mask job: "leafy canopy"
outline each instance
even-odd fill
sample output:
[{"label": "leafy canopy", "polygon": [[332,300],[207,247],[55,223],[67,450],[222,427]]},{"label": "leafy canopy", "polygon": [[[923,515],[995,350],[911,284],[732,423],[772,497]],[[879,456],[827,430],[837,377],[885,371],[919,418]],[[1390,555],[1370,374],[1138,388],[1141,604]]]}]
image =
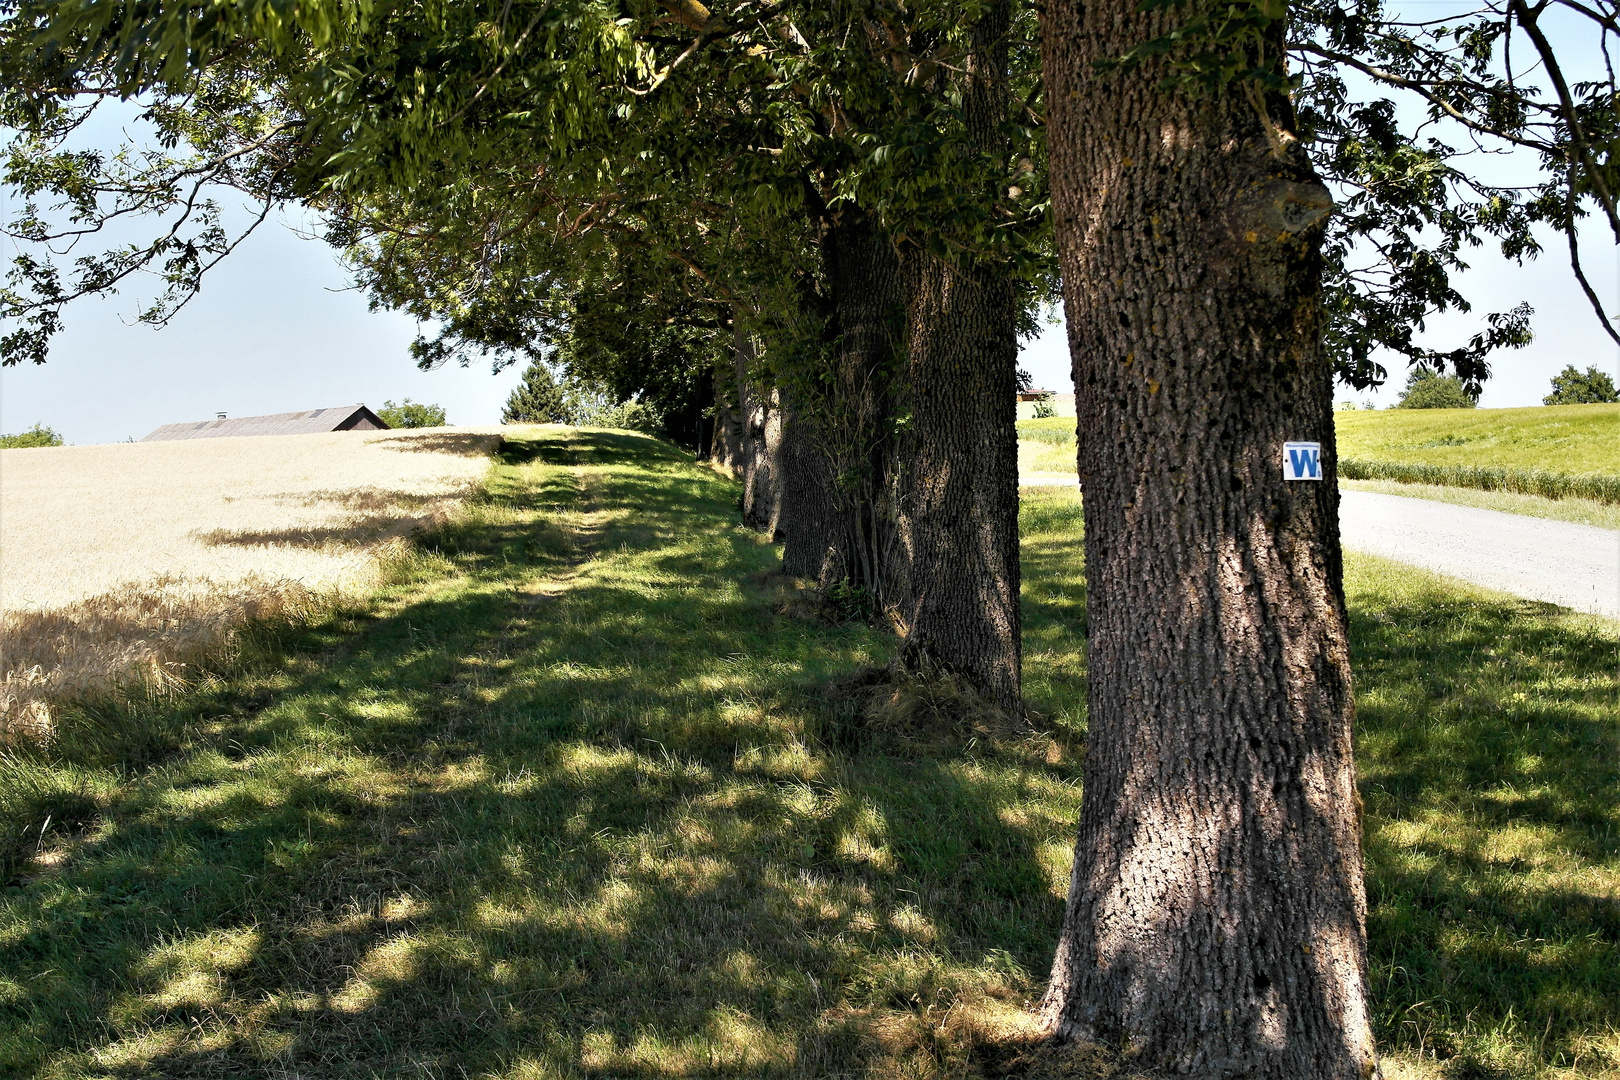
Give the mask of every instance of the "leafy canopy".
[{"label": "leafy canopy", "polygon": [[1567,366],[1551,380],[1552,392],[1542,400],[1545,405],[1612,403],[1620,402],[1620,395],[1611,376],[1594,365],[1581,373],[1572,364]]},{"label": "leafy canopy", "polygon": [[377,412],[378,417],[391,428],[422,428],[443,426],[447,423],[445,408],[436,404],[415,403],[408,397],[396,405],[391,399]]},{"label": "leafy canopy", "polygon": [[1422,365],[1411,369],[1405,387],[1398,402],[1394,407],[1412,409],[1473,408],[1477,406],[1477,397],[1469,392],[1464,382],[1456,376],[1446,376]]},{"label": "leafy canopy", "polygon": [[[711,9],[693,0],[512,0],[506,3],[230,0],[23,0],[0,29],[0,120],[15,130],[4,180],[23,197],[9,232],[22,245],[1,298],[0,362],[44,361],[66,304],[154,273],[161,293],[138,317],[165,322],[276,203],[299,202],[324,217],[339,248],[362,253],[360,279],[380,305],[404,307],[445,331],[418,346],[424,365],[493,350],[499,363],[547,352],[566,338],[586,267],[609,250],[685,278],[694,304],[743,306],[781,321],[787,294],[815,284],[806,223],[857,206],[897,237],[958,258],[1000,260],[1027,282],[1053,283],[1034,7],[1014,4],[1004,155],[983,154],[968,136],[958,78],[982,4],[730,0]],[[1564,235],[1575,275],[1600,316],[1605,314],[1581,271],[1578,222],[1594,212],[1620,238],[1614,203],[1620,128],[1613,76],[1571,79],[1540,22],[1546,6],[1496,0],[1453,18],[1411,19],[1375,0],[1191,4],[1156,0],[1172,30],[1142,49],[1173,55],[1186,88],[1239,78],[1294,97],[1296,136],[1340,198],[1324,252],[1329,289],[1326,337],[1343,379],[1358,388],[1385,380],[1385,354],[1457,375],[1476,392],[1494,351],[1530,341],[1528,306],[1487,314],[1479,331],[1449,349],[1418,344],[1417,335],[1434,312],[1470,309],[1452,282],[1471,248],[1494,241],[1514,260],[1540,253],[1533,226],[1548,223]],[[138,99],[155,137],[117,153],[76,148],[71,137],[101,101]],[[154,215],[161,223],[147,240],[56,256],[52,244],[90,248],[111,222]],[[1563,5],[1606,45],[1617,31],[1615,0]],[[1533,182],[1497,183],[1478,165],[1505,148],[1534,164]],[[213,195],[244,192],[258,207],[250,224],[233,230]],[[1291,77],[1256,48],[1286,47]]]}]

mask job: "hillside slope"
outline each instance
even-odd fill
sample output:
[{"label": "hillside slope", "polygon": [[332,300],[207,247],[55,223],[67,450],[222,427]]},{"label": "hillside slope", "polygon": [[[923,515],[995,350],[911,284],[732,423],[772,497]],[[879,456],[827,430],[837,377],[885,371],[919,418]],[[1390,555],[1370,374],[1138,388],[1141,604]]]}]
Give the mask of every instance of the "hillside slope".
[{"label": "hillside slope", "polygon": [[1487,466],[1558,473],[1620,475],[1620,404],[1528,407],[1513,409],[1481,409],[1342,411],[1335,413],[1339,458],[1417,464]]}]

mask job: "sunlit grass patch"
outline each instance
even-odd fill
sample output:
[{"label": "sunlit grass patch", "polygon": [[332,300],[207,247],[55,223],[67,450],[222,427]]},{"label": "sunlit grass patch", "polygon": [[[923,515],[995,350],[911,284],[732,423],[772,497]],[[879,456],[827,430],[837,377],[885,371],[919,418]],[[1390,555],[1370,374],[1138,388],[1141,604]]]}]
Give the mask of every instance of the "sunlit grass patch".
[{"label": "sunlit grass patch", "polygon": [[1465,589],[1420,571],[1358,555],[1347,561],[1359,708],[1358,754],[1366,821],[1374,987],[1384,1043],[1417,1069],[1445,1067],[1432,1075],[1614,1076],[1620,1070],[1620,721],[1620,636],[1613,624],[1529,602]]}]

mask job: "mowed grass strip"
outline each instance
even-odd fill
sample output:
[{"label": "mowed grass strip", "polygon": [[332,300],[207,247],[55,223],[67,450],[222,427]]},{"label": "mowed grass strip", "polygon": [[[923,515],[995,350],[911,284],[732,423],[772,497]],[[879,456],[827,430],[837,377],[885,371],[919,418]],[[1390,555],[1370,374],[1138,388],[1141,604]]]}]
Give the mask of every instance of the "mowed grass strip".
[{"label": "mowed grass strip", "polygon": [[1386,481],[1340,480],[1341,490],[1364,491],[1437,501],[1553,520],[1558,520],[1620,531],[1620,506],[1576,497],[1554,499],[1517,493],[1448,486]]},{"label": "mowed grass strip", "polygon": [[[1023,493],[1027,694],[1053,739],[1028,747],[971,741],[923,757],[872,741],[825,689],[838,676],[887,659],[890,641],[864,628],[809,619],[768,544],[735,524],[735,487],[649,439],[615,433],[539,433],[510,447],[486,494],[422,562],[419,579],[380,599],[372,613],[294,642],[282,662],[153,719],[191,732],[183,752],[138,774],[59,757],[10,757],[0,768],[0,816],[34,824],[37,858],[18,865],[0,896],[0,1076],[948,1077],[982,1073],[988,1046],[1025,1036],[1058,929],[1080,791],[1076,749],[1084,731],[1084,584],[1079,500],[1072,490]],[[1613,627],[1361,559],[1350,570],[1379,1034],[1397,1075],[1447,1077],[1620,1075],[1619,788]],[[38,828],[53,807],[69,822]]]}]

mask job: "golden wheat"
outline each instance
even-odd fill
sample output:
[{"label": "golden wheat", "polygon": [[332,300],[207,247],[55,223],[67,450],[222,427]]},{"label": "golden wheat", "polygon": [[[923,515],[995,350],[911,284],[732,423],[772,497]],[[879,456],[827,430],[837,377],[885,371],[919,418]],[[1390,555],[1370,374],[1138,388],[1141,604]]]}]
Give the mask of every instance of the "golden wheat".
[{"label": "golden wheat", "polygon": [[357,432],[0,451],[0,743],[49,738],[53,707],[132,691],[163,692],[184,684],[199,665],[227,663],[240,627],[252,621],[300,621],[327,608],[339,595],[371,585],[382,555],[397,547],[405,534],[446,513],[477,484],[499,439],[498,429],[428,429],[417,431]]}]

